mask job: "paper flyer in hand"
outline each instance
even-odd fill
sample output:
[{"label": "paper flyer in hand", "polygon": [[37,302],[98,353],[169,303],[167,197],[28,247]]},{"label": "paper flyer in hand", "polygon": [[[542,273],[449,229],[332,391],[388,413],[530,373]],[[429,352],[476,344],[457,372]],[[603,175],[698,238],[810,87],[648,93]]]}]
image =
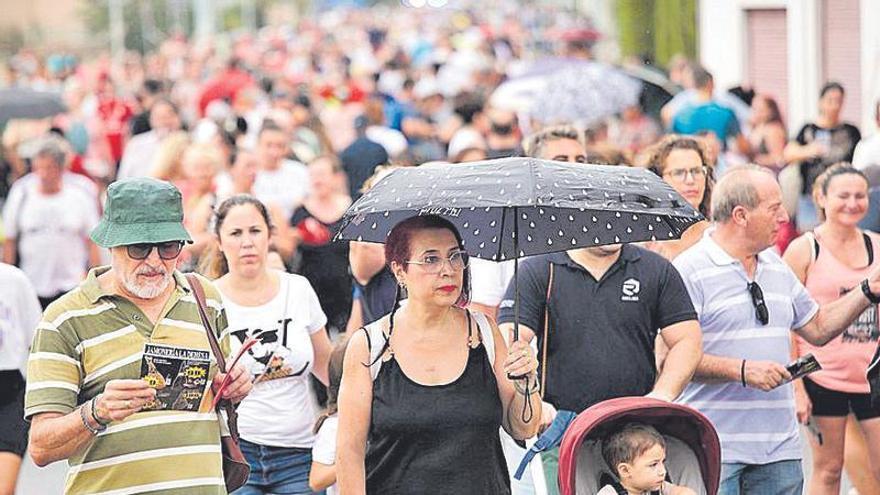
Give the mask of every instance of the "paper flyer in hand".
[{"label": "paper flyer in hand", "polygon": [[198,411],[207,389],[210,367],[210,351],[147,343],[144,348],[141,364],[141,378],[157,390],[156,399],[151,403],[146,405],[142,410],[167,410]]}]

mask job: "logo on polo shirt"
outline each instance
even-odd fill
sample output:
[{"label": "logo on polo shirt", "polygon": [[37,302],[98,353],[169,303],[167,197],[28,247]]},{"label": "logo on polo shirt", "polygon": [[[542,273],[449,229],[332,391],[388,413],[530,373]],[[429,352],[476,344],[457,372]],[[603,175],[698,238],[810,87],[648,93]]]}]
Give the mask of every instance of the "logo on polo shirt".
[{"label": "logo on polo shirt", "polygon": [[621,301],[639,301],[638,295],[640,291],[640,283],[637,279],[631,278],[624,281],[622,287],[622,292]]}]

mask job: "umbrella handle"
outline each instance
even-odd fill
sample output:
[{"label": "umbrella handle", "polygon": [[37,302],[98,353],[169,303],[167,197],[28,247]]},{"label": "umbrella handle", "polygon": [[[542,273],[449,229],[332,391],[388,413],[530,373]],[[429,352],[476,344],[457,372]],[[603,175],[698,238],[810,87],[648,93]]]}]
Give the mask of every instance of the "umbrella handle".
[{"label": "umbrella handle", "polygon": [[[516,208],[514,208],[514,290],[514,323],[512,339],[511,343],[515,342],[519,340],[519,288],[518,265],[518,254],[519,256],[518,241],[519,237],[517,228],[518,224],[518,218]],[[515,380],[523,378],[526,375],[516,376],[508,373],[508,380]]]}]

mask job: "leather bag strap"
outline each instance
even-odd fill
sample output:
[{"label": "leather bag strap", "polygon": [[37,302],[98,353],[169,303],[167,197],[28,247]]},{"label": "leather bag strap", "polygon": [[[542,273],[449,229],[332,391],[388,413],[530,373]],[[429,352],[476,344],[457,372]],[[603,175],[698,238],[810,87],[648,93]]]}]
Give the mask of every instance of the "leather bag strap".
[{"label": "leather bag strap", "polygon": [[[201,320],[206,332],[208,341],[221,372],[226,372],[226,361],[218,341],[217,337],[206,310],[207,304],[204,289],[198,278],[194,274],[190,273],[185,276],[189,283],[193,293]],[[235,442],[238,443],[239,439],[237,424],[237,413],[231,401],[221,399],[218,404],[218,414],[221,406],[227,415],[227,424],[230,434]]]}]

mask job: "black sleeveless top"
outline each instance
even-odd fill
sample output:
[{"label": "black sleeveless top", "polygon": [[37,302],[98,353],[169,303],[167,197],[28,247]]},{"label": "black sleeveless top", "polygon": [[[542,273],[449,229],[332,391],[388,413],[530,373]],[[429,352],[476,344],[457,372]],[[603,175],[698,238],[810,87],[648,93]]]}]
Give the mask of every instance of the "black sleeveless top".
[{"label": "black sleeveless top", "polygon": [[[470,346],[465,371],[451,383],[434,386],[420,385],[406,376],[391,353],[391,358],[383,363],[373,384],[372,412],[366,457],[366,488],[368,494],[396,495],[465,494],[482,495],[510,494],[510,481],[499,435],[503,411],[494,373],[484,345]],[[469,343],[472,335],[469,315]],[[373,341],[371,345],[382,345]]]}]

